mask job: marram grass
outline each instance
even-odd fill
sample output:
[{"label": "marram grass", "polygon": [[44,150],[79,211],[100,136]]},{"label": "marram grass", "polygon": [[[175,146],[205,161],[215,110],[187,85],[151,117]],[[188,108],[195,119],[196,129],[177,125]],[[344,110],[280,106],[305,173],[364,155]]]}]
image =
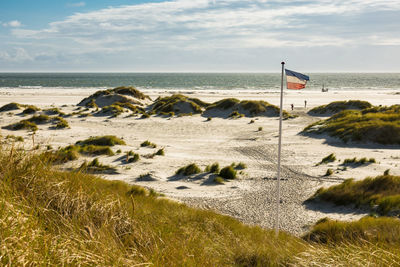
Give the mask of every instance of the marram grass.
[{"label": "marram grass", "polygon": [[303,240],[282,232],[277,237],[273,231],[245,225],[230,217],[217,214],[211,211],[194,209],[158,196],[154,192],[118,181],[108,181],[95,176],[79,172],[65,172],[54,169],[44,156],[40,157],[31,152],[27,153],[22,150],[3,146],[0,151],[0,265],[29,265],[132,266],[325,266],[329,265],[342,266],[351,261],[356,266],[365,263],[371,263],[377,266],[392,265],[399,261],[399,246],[383,239],[377,244],[365,243],[337,243],[327,244]]}]

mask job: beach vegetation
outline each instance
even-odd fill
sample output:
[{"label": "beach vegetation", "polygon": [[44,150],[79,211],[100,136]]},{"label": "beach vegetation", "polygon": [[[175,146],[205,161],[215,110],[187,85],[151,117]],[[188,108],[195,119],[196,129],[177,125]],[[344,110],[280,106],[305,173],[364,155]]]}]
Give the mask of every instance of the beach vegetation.
[{"label": "beach vegetation", "polygon": [[218,175],[223,178],[226,179],[236,179],[237,175],[237,171],[231,166],[227,166],[223,168],[222,168],[219,173]]},{"label": "beach vegetation", "polygon": [[217,162],[214,163],[210,165],[207,165],[205,169],[205,172],[214,173],[219,173],[220,169],[219,163]]},{"label": "beach vegetation", "polygon": [[263,131],[263,127],[259,126],[261,127],[258,127],[258,131]]},{"label": "beach vegetation", "polygon": [[219,176],[217,176],[214,178],[214,182],[217,184],[225,184],[225,179]]},{"label": "beach vegetation", "polygon": [[250,120],[249,124],[252,124],[256,122],[252,119],[253,120]]},{"label": "beach vegetation", "polygon": [[207,117],[207,121],[211,121],[213,119],[211,117]]},{"label": "beach vegetation", "polygon": [[82,141],[77,141],[76,144],[77,145],[83,146],[87,145],[106,146],[125,145],[126,145],[125,141],[113,135],[104,135],[106,136],[101,136],[91,137]]},{"label": "beach vegetation", "polygon": [[191,116],[193,116],[193,113],[192,112],[186,113],[181,112],[181,113],[178,114],[178,117]]},{"label": "beach vegetation", "polygon": [[160,156],[164,156],[165,154],[164,148],[162,148],[158,150],[155,154],[156,155]]},{"label": "beach vegetation", "polygon": [[113,167],[108,165],[105,165],[99,162],[98,158],[96,158],[89,162],[89,163],[85,161],[79,168],[78,171],[81,171],[89,173],[111,173],[109,172],[115,173],[116,171],[117,170]]},{"label": "beach vegetation", "polygon": [[22,130],[37,131],[38,129],[37,124],[33,122],[26,120],[21,120],[21,121],[5,126],[2,127],[2,128],[10,130]]},{"label": "beach vegetation", "polygon": [[26,106],[24,105],[22,105],[18,103],[12,102],[11,103],[3,105],[4,106],[0,107],[0,112],[4,112],[8,111],[17,110],[22,108]]},{"label": "beach vegetation", "polygon": [[334,153],[332,153],[322,159],[317,165],[324,164],[325,164],[336,161],[336,157]]},{"label": "beach vegetation", "polygon": [[338,205],[354,205],[358,207],[363,205],[367,205],[372,209],[376,204],[378,213],[385,215],[393,210],[400,209],[400,176],[393,176],[388,174],[386,175],[378,176],[373,178],[369,177],[359,181],[355,181],[354,179],[346,179],[343,183],[327,188],[319,188],[311,199],[313,200],[318,199],[329,202],[332,202]]},{"label": "beach vegetation", "polygon": [[326,170],[326,172],[324,176],[331,176],[333,173],[333,169],[329,168]]},{"label": "beach vegetation", "polygon": [[316,107],[310,110],[309,111],[308,113],[312,115],[315,114],[315,115],[334,114],[340,112],[344,110],[361,110],[369,108],[373,107],[372,106],[369,102],[365,101],[355,100],[349,100],[347,101],[336,101],[329,103],[329,104]]},{"label": "beach vegetation", "polygon": [[[319,220],[312,228],[310,232],[303,236],[304,240],[325,244],[334,244],[332,245],[347,243],[366,244],[364,243],[383,244],[391,244],[396,246],[400,246],[400,220],[388,217],[382,217],[376,218],[367,216],[356,221],[348,222],[333,220],[326,218]],[[372,234],[374,233],[380,233],[378,234]]]},{"label": "beach vegetation", "polygon": [[[51,167],[47,158],[37,154],[2,147],[0,151],[0,221],[1,261],[2,265],[33,266],[39,265],[54,266],[74,265],[79,266],[128,266],[143,265],[166,266],[305,266],[328,265],[345,266],[351,263],[357,265],[395,266],[399,261],[399,244],[398,219],[388,218],[369,218],[356,228],[351,221],[348,225],[338,227],[332,222],[325,220],[318,223],[313,231],[302,240],[282,231],[277,235],[272,231],[256,226],[246,225],[228,216],[221,215],[209,210],[197,209],[158,196],[154,191],[122,182],[106,180],[84,172],[60,171]],[[323,240],[332,240],[329,244]],[[357,235],[364,235],[359,240]]]},{"label": "beach vegetation", "polygon": [[32,118],[27,119],[27,121],[38,124],[43,124],[47,123],[52,119],[47,115],[39,115],[35,116],[30,117]]},{"label": "beach vegetation", "polygon": [[55,123],[56,123],[55,127],[56,129],[60,129],[69,128],[70,127],[68,121],[63,118],[59,116],[58,116],[54,118]]},{"label": "beach vegetation", "polygon": [[19,142],[23,142],[24,140],[24,138],[22,136],[8,135],[4,138],[7,139],[12,139],[14,141]]},{"label": "beach vegetation", "polygon": [[384,175],[389,175],[390,173],[390,169],[386,169],[384,172]]},{"label": "beach vegetation", "polygon": [[242,114],[235,110],[236,111],[234,111],[228,116],[231,118],[239,118],[244,117],[244,114]]},{"label": "beach vegetation", "polygon": [[52,107],[54,108],[51,108],[43,110],[43,112],[47,115],[54,115],[65,116],[65,113],[63,112],[58,108]]},{"label": "beach vegetation", "polygon": [[101,113],[109,115],[113,117],[117,117],[118,116],[124,112],[124,110],[121,106],[113,104],[110,105],[102,107],[101,111],[99,112]]},{"label": "beach vegetation", "polygon": [[150,118],[150,115],[147,113],[143,113],[141,117],[143,119]]},{"label": "beach vegetation", "polygon": [[24,114],[31,114],[35,113],[40,110],[39,108],[33,105],[29,105],[21,112]]},{"label": "beach vegetation", "polygon": [[157,145],[153,143],[148,140],[145,141],[140,144],[141,147],[145,147],[156,148],[157,146]]},{"label": "beach vegetation", "polygon": [[337,137],[346,142],[350,141],[361,142],[372,142],[386,145],[393,144],[400,144],[400,105],[396,105],[389,107],[383,108],[384,111],[373,112],[369,112],[368,109],[362,111],[356,110],[348,110],[342,111],[332,116],[328,119],[319,121],[308,126],[303,131],[303,133],[313,133],[320,134],[325,133],[331,136]]},{"label": "beach vegetation", "polygon": [[129,151],[133,153],[128,153],[127,156],[127,163],[132,163],[136,162],[140,160],[140,155],[136,153],[134,153],[131,151]]},{"label": "beach vegetation", "polygon": [[365,164],[376,163],[376,162],[375,158],[370,158],[368,159],[365,157],[358,159],[355,157],[353,158],[348,158],[343,161],[343,165],[348,165],[352,164],[357,165],[361,165]]},{"label": "beach vegetation", "polygon": [[84,105],[88,108],[94,108],[98,109],[99,108],[94,99],[90,99],[90,101],[86,103],[88,104]]},{"label": "beach vegetation", "polygon": [[179,116],[180,113],[191,113],[193,114],[202,113],[202,107],[206,107],[208,104],[198,99],[194,98],[190,98],[186,96],[179,94],[175,94],[171,96],[161,97],[157,98],[152,106],[152,111],[158,114],[167,114],[173,112]]},{"label": "beach vegetation", "polygon": [[187,176],[195,174],[201,173],[201,169],[194,163],[193,163],[186,166],[179,168],[176,172],[177,175],[182,175]]},{"label": "beach vegetation", "polygon": [[247,168],[247,165],[245,163],[241,162],[240,162],[234,166],[235,169],[242,170]]}]

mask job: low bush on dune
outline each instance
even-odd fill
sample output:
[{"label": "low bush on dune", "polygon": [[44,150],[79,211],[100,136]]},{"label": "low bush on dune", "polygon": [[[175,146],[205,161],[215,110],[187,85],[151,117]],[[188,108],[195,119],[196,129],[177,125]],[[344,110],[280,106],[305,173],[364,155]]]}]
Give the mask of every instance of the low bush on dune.
[{"label": "low bush on dune", "polygon": [[35,106],[31,105],[28,106],[24,109],[22,113],[25,114],[31,114],[35,113],[40,110],[40,109]]},{"label": "low bush on dune", "polygon": [[77,141],[76,144],[81,146],[88,145],[107,146],[122,145],[126,145],[125,141],[115,136],[111,135],[107,135],[105,136],[101,136],[91,137],[82,141]]},{"label": "low bush on dune", "polygon": [[365,164],[376,163],[376,160],[374,158],[370,158],[368,159],[365,157],[358,159],[355,156],[354,158],[350,158],[346,159],[343,161],[343,165],[361,165]]},{"label": "low bush on dune", "polygon": [[325,133],[339,138],[345,142],[351,141],[362,142],[373,142],[381,144],[400,144],[400,105],[394,105],[396,106],[387,107],[377,111],[374,109],[368,109],[360,111],[356,110],[346,110],[334,115],[328,119],[316,122],[306,127],[303,131],[303,133],[313,133],[320,134]]},{"label": "low bush on dune", "polygon": [[[399,261],[398,227],[372,218],[371,227],[363,228],[366,239],[371,241],[378,240],[378,245],[355,242],[350,248],[347,240],[338,238],[327,245],[319,239],[306,238],[303,240],[282,232],[277,236],[274,231],[265,230],[260,227],[248,226],[230,217],[217,214],[211,211],[194,209],[182,204],[158,197],[154,191],[137,186],[132,186],[120,181],[110,181],[82,172],[63,172],[52,168],[48,158],[12,148],[0,147],[0,240],[1,244],[0,257],[2,265],[31,266],[61,266],[65,265],[80,266],[133,266],[137,265],[172,266],[303,266],[330,265],[344,266],[356,258],[356,263],[373,264],[377,266],[390,265],[395,266]],[[344,229],[343,237],[354,236],[353,242],[358,235],[352,233],[358,231],[358,227],[351,231],[351,227],[327,227],[328,231],[322,229],[321,221],[318,226],[319,232],[311,232],[309,236],[321,236],[325,234],[340,236],[338,229]]]},{"label": "low bush on dune", "polygon": [[105,165],[99,162],[98,158],[96,158],[89,162],[89,163],[85,161],[79,168],[78,171],[81,171],[89,173],[115,173],[116,171],[117,170],[113,167],[108,165]]},{"label": "low bush on dune", "polygon": [[15,110],[21,109],[21,108],[26,106],[24,105],[22,105],[18,103],[12,102],[13,103],[6,104],[1,107],[0,108],[0,112],[10,111]]},{"label": "low bush on dune", "polygon": [[336,159],[336,157],[334,153],[332,153],[322,159],[317,165],[326,164],[332,162],[334,162]]},{"label": "low bush on dune", "polygon": [[206,107],[208,104],[196,98],[190,98],[186,96],[179,94],[173,94],[175,95],[164,97],[160,97],[156,99],[152,107],[152,111],[158,114],[169,114],[171,111],[178,115],[181,113],[191,113],[193,114],[202,113],[202,108]]},{"label": "low bush on dune", "polygon": [[140,144],[141,147],[145,147],[156,148],[157,146],[156,144],[151,142],[148,140],[145,141]]},{"label": "low bush on dune", "polygon": [[214,163],[210,165],[206,166],[205,171],[206,172],[213,173],[217,173],[215,174],[219,173],[220,169],[219,163],[217,162]]},{"label": "low bush on dune", "polygon": [[219,176],[225,179],[236,179],[237,175],[237,171],[231,166],[227,166],[227,167],[222,168],[219,173]]},{"label": "low bush on dune", "polygon": [[355,100],[351,100],[347,101],[337,101],[329,103],[329,104],[316,107],[310,110],[308,113],[312,115],[317,115],[334,114],[342,111],[351,109],[352,110],[361,110],[369,108],[373,107],[372,106],[369,102],[365,101]]},{"label": "low bush on dune", "polygon": [[190,175],[201,173],[201,169],[194,163],[193,163],[186,166],[182,167],[176,171],[176,174],[179,175],[189,176]]},{"label": "low bush on dune", "polygon": [[69,128],[69,125],[68,121],[63,118],[58,116],[59,117],[55,117],[54,120],[56,124],[54,127],[57,129],[60,129]]},{"label": "low bush on dune", "polygon": [[353,179],[347,179],[341,184],[329,187],[330,188],[320,188],[310,200],[320,200],[332,202],[338,205],[357,205],[355,206],[367,205],[372,208],[376,205],[377,209],[377,212],[384,215],[396,210],[400,210],[400,176],[383,175],[373,178],[369,177],[363,180],[357,181]]},{"label": "low bush on dune", "polygon": [[349,222],[337,221],[326,218],[319,220],[312,228],[312,230],[303,237],[305,240],[315,242],[334,245],[346,243],[361,243],[390,244],[400,246],[400,220],[395,218],[385,217],[376,218],[370,217],[365,217],[357,221]]},{"label": "low bush on dune", "polygon": [[22,121],[12,124],[5,126],[1,127],[8,130],[24,130],[37,131],[38,129],[37,124],[33,122],[31,122],[27,120],[22,120]]}]

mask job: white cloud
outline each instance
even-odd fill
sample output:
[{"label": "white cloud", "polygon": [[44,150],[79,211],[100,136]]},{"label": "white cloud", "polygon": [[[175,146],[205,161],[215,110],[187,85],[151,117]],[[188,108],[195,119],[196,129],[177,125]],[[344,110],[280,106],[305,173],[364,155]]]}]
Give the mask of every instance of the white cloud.
[{"label": "white cloud", "polygon": [[32,61],[33,59],[24,48],[18,47],[19,48],[14,48],[13,51],[5,52],[7,51],[1,51],[0,54],[0,60],[2,60],[10,62],[19,62]]},{"label": "white cloud", "polygon": [[86,3],[84,2],[78,2],[74,3],[68,3],[67,6],[70,7],[82,7],[86,5]]},{"label": "white cloud", "polygon": [[11,21],[1,24],[5,27],[18,27],[22,26],[21,22],[17,20],[12,20],[14,21]]},{"label": "white cloud", "polygon": [[[11,33],[22,41],[34,43],[35,51],[32,55],[45,51],[53,54],[74,55],[92,55],[91,60],[96,53],[101,57],[108,54],[117,56],[123,54],[141,57],[154,54],[197,53],[215,54],[242,51],[255,51],[261,49],[306,49],[326,47],[335,47],[339,49],[347,47],[355,47],[367,44],[379,46],[390,45],[399,45],[400,33],[397,21],[388,19],[383,23],[386,14],[392,14],[393,18],[400,17],[400,1],[393,0],[253,0],[174,0],[170,1],[111,7],[84,13],[76,13],[62,20],[49,23],[47,28],[35,30],[24,28],[14,28]],[[83,6],[85,2],[73,3]],[[25,47],[29,51],[33,46]],[[158,60],[152,56],[151,60]],[[380,36],[374,39],[373,35]]]}]

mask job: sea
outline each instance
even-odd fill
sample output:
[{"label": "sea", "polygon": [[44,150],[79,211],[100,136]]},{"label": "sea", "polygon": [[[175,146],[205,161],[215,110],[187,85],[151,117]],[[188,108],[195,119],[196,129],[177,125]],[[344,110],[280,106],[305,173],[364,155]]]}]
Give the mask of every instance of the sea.
[{"label": "sea", "polygon": [[[112,88],[120,86],[133,86],[139,89],[151,89],[170,90],[172,89],[183,90],[267,90],[272,91],[280,89],[281,79],[280,73],[0,73],[0,89],[22,88],[31,89],[50,88],[55,90],[60,89],[101,89]],[[323,88],[334,90],[383,90],[388,89],[400,91],[400,73],[303,73],[310,76],[310,80],[307,85],[307,90],[320,90]]]}]

